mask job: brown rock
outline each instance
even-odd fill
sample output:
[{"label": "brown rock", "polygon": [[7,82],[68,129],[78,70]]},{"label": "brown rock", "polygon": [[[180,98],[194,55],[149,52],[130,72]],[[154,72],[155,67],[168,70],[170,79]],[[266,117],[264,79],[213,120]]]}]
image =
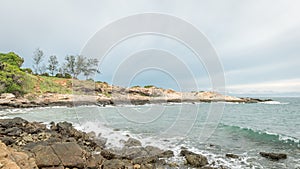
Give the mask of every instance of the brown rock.
[{"label": "brown rock", "polygon": [[91,169],[92,169],[96,168],[95,169],[100,167],[104,160],[104,159],[100,154],[96,154],[96,155],[91,156],[88,158],[87,158],[86,162],[86,166]]},{"label": "brown rock", "polygon": [[55,166],[59,166],[61,164],[61,160],[59,159],[54,151],[51,146],[37,146],[33,149],[33,153],[35,154],[36,163],[38,167],[44,167]]},{"label": "brown rock", "polygon": [[84,158],[83,157],[85,153],[78,144],[74,143],[75,142],[72,142],[68,143],[57,143],[51,146],[57,156],[60,160],[64,167],[74,167],[83,168],[86,162]]},{"label": "brown rock", "polygon": [[37,169],[34,159],[28,157],[28,155],[23,152],[18,152],[14,150],[9,148],[4,144],[0,141],[0,163],[1,169]]},{"label": "brown rock", "polygon": [[112,160],[108,160],[104,161],[103,165],[103,169],[119,169],[128,168],[132,168],[132,163],[131,165],[130,161],[125,160],[113,159]]}]

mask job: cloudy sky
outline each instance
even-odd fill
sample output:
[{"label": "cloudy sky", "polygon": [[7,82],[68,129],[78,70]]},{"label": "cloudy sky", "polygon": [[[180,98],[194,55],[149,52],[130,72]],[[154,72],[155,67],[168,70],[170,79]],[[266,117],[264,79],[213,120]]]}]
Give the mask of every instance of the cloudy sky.
[{"label": "cloudy sky", "polygon": [[[75,55],[80,54],[85,46],[94,35],[105,26],[119,19],[129,16],[142,13],[161,13],[177,17],[193,25],[205,35],[218,54],[223,67],[227,90],[233,94],[258,95],[277,95],[300,96],[300,88],[300,0],[230,0],[220,1],[214,0],[210,1],[198,0],[171,0],[91,0],[87,1],[71,0],[50,0],[46,1],[34,0],[23,1],[19,0],[0,0],[0,53],[14,51],[25,59],[24,67],[31,67],[32,63],[31,58],[35,49],[39,48],[43,50],[46,56],[55,55],[62,61],[66,55]],[[157,68],[141,70],[134,75],[130,81],[130,85],[141,85],[152,84],[162,87],[180,90],[210,90],[209,75],[201,62],[195,60],[194,54],[186,47],[170,38],[154,35],[144,35],[125,40],[108,53],[106,59],[100,61],[100,69],[102,73],[95,78],[102,81],[113,82],[114,73],[118,71],[121,64],[133,54],[146,49],[157,49],[171,53],[177,58],[165,62],[169,67],[173,67],[174,72],[170,72]],[[184,73],[180,77],[180,71],[176,72],[176,59],[183,62],[193,76],[187,77]],[[144,61],[139,59],[135,62],[126,62],[128,67],[133,67]],[[198,89],[189,83],[193,81],[197,81]],[[184,87],[177,85],[184,81]],[[159,57],[153,57],[155,59],[159,62]],[[126,70],[121,72],[126,74]]]}]

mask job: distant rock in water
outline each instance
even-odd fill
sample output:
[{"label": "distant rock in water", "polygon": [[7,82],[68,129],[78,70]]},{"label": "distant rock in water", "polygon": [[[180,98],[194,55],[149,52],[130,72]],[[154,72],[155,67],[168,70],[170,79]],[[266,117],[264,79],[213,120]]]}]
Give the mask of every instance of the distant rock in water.
[{"label": "distant rock in water", "polygon": [[227,153],[225,156],[229,158],[239,158],[239,156],[234,154]]},{"label": "distant rock in water", "polygon": [[287,158],[287,154],[279,153],[274,153],[260,152],[260,154],[263,158],[264,157],[274,160],[286,159]]}]

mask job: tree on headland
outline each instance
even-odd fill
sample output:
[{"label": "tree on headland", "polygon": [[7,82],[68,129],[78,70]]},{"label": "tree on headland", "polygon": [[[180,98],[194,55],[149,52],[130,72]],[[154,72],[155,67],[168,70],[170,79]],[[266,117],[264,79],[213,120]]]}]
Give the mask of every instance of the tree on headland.
[{"label": "tree on headland", "polygon": [[48,65],[47,68],[52,76],[54,76],[55,71],[59,70],[58,69],[58,63],[59,63],[56,56],[54,55],[50,56],[50,57],[48,61]]},{"label": "tree on headland", "polygon": [[33,66],[35,74],[41,73],[41,69],[40,65],[42,62],[44,58],[44,54],[43,51],[38,48],[37,48],[34,53],[33,57],[33,61],[34,65]]},{"label": "tree on headland", "polygon": [[86,78],[86,80],[92,75],[94,75],[96,73],[100,73],[100,72],[97,68],[99,61],[100,60],[96,59],[90,58],[92,59],[88,59],[86,64],[86,68],[84,69],[83,73]]},{"label": "tree on headland", "polygon": [[70,74],[75,78],[77,78],[80,74],[84,73],[82,74],[87,78],[97,72],[98,74],[99,72],[97,66],[99,62],[97,59],[88,59],[84,56],[80,55],[75,56],[71,55],[65,57],[65,61],[66,61],[61,69],[62,70],[64,70],[64,72]]},{"label": "tree on headland", "polygon": [[87,58],[81,55],[77,55],[76,59],[75,70],[74,74],[74,78],[77,78],[78,76],[79,75],[86,69],[87,65]]},{"label": "tree on headland", "polygon": [[70,55],[65,57],[65,61],[66,61],[61,69],[62,72],[64,73],[68,73],[72,75],[73,77],[75,73],[75,68],[76,60],[75,56],[71,55]]}]

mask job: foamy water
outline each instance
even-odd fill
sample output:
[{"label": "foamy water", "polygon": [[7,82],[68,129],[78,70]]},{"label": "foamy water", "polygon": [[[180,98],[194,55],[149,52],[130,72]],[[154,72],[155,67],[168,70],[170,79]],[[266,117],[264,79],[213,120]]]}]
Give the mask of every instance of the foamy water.
[{"label": "foamy water", "polygon": [[[214,162],[216,166],[227,166],[232,168],[296,168],[300,163],[300,153],[299,144],[300,134],[299,130],[300,126],[300,99],[294,98],[285,98],[262,104],[226,104],[222,118],[215,130],[208,140],[202,140],[199,136],[203,130],[204,124],[207,118],[207,113],[210,107],[210,103],[188,104],[175,104],[132,106],[106,107],[88,106],[84,106],[73,108],[61,107],[30,109],[22,109],[6,110],[0,112],[1,118],[21,117],[31,121],[38,121],[48,123],[52,121],[56,122],[65,121],[72,122],[76,128],[88,132],[92,131],[101,136],[107,139],[107,147],[122,147],[124,142],[129,136],[140,140],[144,146],[148,145],[152,145],[166,150],[169,149],[173,150],[176,156],[170,160],[181,164],[183,160],[178,154],[183,146],[193,151],[207,156],[210,163]],[[259,151],[284,153],[288,154],[288,159],[281,161],[275,162],[264,158],[259,155]],[[152,115],[155,120],[145,123],[139,123],[135,121],[137,117],[126,116],[133,110],[141,113],[140,118],[151,119]],[[232,159],[224,157],[226,153],[231,153],[239,155],[239,159]],[[170,131],[178,135],[167,136],[165,132],[171,129],[177,129]],[[184,130],[185,127],[193,127],[189,130]],[[182,125],[175,128],[171,128],[175,125]],[[158,110],[163,112],[157,113]]]}]

